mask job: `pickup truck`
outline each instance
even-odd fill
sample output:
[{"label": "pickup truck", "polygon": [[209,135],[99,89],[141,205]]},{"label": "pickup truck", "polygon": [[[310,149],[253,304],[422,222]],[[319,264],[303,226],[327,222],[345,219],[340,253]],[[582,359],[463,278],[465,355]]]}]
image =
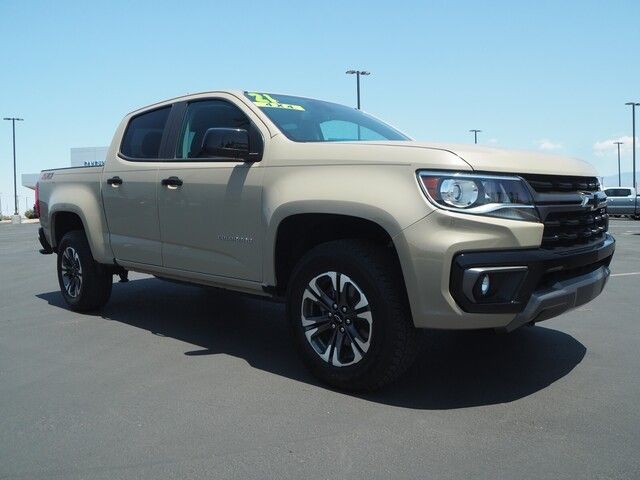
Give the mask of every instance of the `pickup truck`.
[{"label": "pickup truck", "polygon": [[42,171],[38,186],[42,253],[57,253],[58,280],[63,298],[73,311],[97,310],[109,300],[114,274],[125,280],[128,271],[144,272],[161,278],[272,297],[286,302],[286,318],[303,362],[318,378],[340,389],[359,391],[377,389],[397,377],[413,363],[425,329],[494,329],[509,331],[559,315],[598,296],[607,282],[615,241],[608,232],[607,202],[591,165],[577,159],[484,147],[417,142],[380,120],[357,109],[313,99],[260,92],[216,91],[171,99],[128,113],[116,129],[104,166]]},{"label": "pickup truck", "polygon": [[628,216],[636,220],[640,220],[640,197],[637,193],[634,188],[622,187],[616,187],[614,188],[607,188],[604,191],[608,198],[607,205],[608,211],[611,215],[618,216]]}]

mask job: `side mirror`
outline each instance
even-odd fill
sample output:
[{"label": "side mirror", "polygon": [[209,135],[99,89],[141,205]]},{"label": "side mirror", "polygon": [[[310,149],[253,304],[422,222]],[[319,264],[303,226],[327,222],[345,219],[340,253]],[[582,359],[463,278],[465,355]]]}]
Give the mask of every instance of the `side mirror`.
[{"label": "side mirror", "polygon": [[211,128],[206,131],[202,144],[201,153],[207,156],[238,159],[243,158],[248,159],[249,155],[249,135],[246,129],[222,128]]}]

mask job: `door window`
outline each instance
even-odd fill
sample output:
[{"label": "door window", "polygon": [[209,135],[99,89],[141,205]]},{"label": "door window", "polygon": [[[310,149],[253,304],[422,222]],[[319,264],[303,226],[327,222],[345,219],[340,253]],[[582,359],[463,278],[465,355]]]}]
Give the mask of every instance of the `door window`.
[{"label": "door window", "polygon": [[129,122],[122,141],[120,151],[123,156],[133,159],[156,159],[159,157],[160,145],[171,107],[169,106],[141,114],[135,117]]},{"label": "door window", "polygon": [[223,100],[209,100],[194,102],[189,104],[178,140],[176,158],[182,159],[199,158],[208,158],[203,151],[203,142],[207,130],[213,128],[229,128],[251,130],[251,124],[247,116],[237,107]]},{"label": "door window", "polygon": [[631,191],[630,189],[620,188],[614,188],[610,189],[605,189],[605,194],[609,197],[626,197],[631,195]]}]

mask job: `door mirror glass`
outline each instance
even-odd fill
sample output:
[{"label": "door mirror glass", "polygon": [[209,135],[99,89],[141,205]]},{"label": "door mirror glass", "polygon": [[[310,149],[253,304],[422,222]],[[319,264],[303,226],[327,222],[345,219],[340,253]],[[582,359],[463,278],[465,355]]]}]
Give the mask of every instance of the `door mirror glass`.
[{"label": "door mirror glass", "polygon": [[240,158],[247,158],[249,155],[249,136],[246,129],[224,128],[209,128],[206,132],[203,141],[201,151],[204,156],[231,158],[237,159]]}]

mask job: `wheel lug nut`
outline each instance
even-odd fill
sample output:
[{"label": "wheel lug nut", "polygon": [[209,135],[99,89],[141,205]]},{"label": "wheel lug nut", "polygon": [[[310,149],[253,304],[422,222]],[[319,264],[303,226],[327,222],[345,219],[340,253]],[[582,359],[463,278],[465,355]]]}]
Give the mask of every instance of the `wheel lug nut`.
[{"label": "wheel lug nut", "polygon": [[336,324],[334,323],[332,323],[331,326],[332,329],[335,329],[336,328]]},{"label": "wheel lug nut", "polygon": [[342,312],[345,313],[346,313],[347,309],[347,307],[345,306],[342,307]]},{"label": "wheel lug nut", "polygon": [[349,325],[351,324],[351,320],[350,319],[346,319],[345,322],[348,326]]},{"label": "wheel lug nut", "polygon": [[334,303],[333,305],[333,309],[336,310],[337,310],[338,306],[338,305]]},{"label": "wheel lug nut", "polygon": [[339,328],[340,332],[344,332],[345,331],[344,327],[340,327],[340,330]]}]

